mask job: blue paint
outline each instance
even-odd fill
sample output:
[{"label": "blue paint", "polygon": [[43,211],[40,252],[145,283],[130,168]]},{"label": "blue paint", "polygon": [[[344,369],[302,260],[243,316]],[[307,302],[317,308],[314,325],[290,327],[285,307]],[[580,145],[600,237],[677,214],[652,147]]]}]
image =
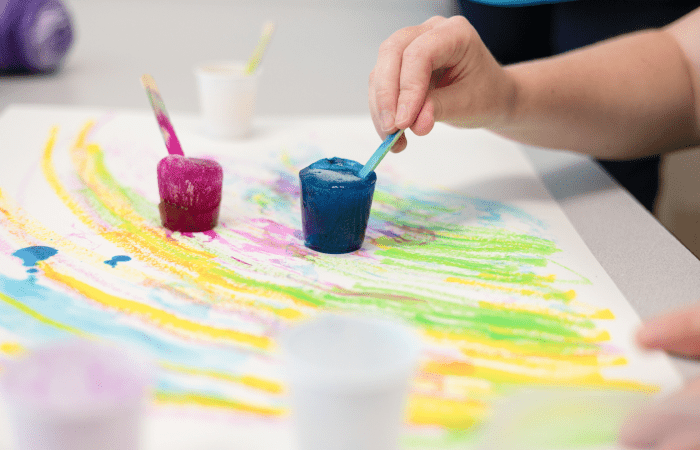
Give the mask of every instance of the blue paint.
[{"label": "blue paint", "polygon": [[300,171],[301,193],[302,225],[306,246],[319,252],[335,254],[352,252],[360,248],[364,239],[371,208],[377,175],[373,172],[364,178],[359,178],[358,174],[363,166],[355,161],[335,157],[318,161]]},{"label": "blue paint", "polygon": [[27,270],[27,273],[37,273],[39,269],[31,268]]},{"label": "blue paint", "polygon": [[115,268],[118,262],[123,262],[130,261],[132,258],[128,256],[124,255],[118,255],[113,257],[112,258],[112,259],[104,261],[104,263],[109,265]]},{"label": "blue paint", "polygon": [[23,260],[23,266],[27,267],[31,267],[35,266],[37,262],[45,260],[57,254],[57,250],[51,247],[43,246],[31,246],[16,251],[11,255],[17,257]]},{"label": "blue paint", "polygon": [[[240,371],[240,364],[244,362],[248,356],[248,351],[227,346],[218,346],[212,347],[206,342],[201,343],[192,339],[166,335],[160,330],[143,329],[120,319],[121,314],[95,306],[80,295],[62,292],[25,280],[14,279],[0,274],[0,292],[19,301],[27,307],[46,317],[71,327],[79,329],[89,335],[95,336],[115,342],[125,343],[143,349],[146,353],[175,364],[233,373]],[[22,311],[0,300],[0,329],[30,338],[36,342],[49,341],[68,337],[70,333],[39,321]],[[197,305],[195,317],[208,317],[205,307]],[[180,310],[183,315],[189,315],[189,308],[183,304]],[[180,384],[181,380],[176,376],[174,382]],[[186,390],[189,386],[183,385],[179,389]]]}]

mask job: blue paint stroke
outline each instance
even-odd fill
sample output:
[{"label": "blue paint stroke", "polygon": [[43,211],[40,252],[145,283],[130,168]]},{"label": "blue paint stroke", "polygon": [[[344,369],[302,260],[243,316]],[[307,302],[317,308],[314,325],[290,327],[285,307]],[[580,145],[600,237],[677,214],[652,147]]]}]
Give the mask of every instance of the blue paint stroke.
[{"label": "blue paint stroke", "polygon": [[[249,351],[228,345],[219,345],[213,346],[208,342],[199,342],[176,335],[169,335],[161,330],[145,328],[133,325],[127,320],[123,320],[123,315],[95,305],[83,296],[58,291],[29,280],[19,280],[0,274],[0,292],[20,302],[30,309],[50,319],[81,331],[89,335],[139,348],[156,361],[167,361],[173,364],[231,373],[241,373]],[[51,341],[67,337],[69,332],[51,326],[0,300],[0,328],[32,339],[35,343]],[[171,379],[173,389],[192,391],[187,378],[177,374],[170,376],[166,373],[160,373],[158,378],[162,380]],[[207,317],[204,305],[182,305],[180,312],[188,316],[189,306],[196,317]]]},{"label": "blue paint stroke", "polygon": [[35,266],[37,262],[45,260],[57,254],[57,250],[51,247],[43,246],[31,246],[16,251],[11,255],[17,257],[23,260],[23,266],[27,267],[31,267]]},{"label": "blue paint stroke", "polygon": [[104,261],[104,263],[109,265],[115,268],[118,262],[123,262],[130,261],[132,258],[128,256],[124,255],[118,255],[113,257],[112,258],[112,259]]}]

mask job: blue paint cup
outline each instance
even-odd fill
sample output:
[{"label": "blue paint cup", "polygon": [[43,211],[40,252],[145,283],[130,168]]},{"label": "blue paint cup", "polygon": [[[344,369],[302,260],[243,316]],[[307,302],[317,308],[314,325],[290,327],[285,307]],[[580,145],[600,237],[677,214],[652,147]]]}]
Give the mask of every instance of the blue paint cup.
[{"label": "blue paint cup", "polygon": [[309,248],[323,253],[336,254],[353,252],[362,246],[370,213],[376,179],[376,175],[373,171],[364,179],[357,176],[363,165],[354,161],[335,157],[320,160],[300,171],[302,222],[305,244]]}]

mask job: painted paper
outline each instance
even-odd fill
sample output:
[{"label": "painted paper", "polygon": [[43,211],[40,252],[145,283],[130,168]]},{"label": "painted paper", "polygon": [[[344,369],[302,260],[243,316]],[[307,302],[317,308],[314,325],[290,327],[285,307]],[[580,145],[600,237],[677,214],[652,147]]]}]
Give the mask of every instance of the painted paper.
[{"label": "painted paper", "polygon": [[487,133],[438,126],[428,138],[409,137],[409,148],[401,155],[388,155],[380,166],[369,226],[363,249],[348,255],[323,255],[302,246],[298,170],[322,157],[339,156],[365,162],[380,141],[367,118],[307,119],[262,122],[249,141],[211,141],[201,135],[197,119],[176,116],[174,122],[187,156],[216,158],[225,169],[220,225],[206,233],[175,233],[160,227],[155,167],[166,152],[154,119],[146,113],[92,111],[39,107],[10,107],[0,119],[0,226],[0,366],[38,343],[74,336],[110,341],[140,349],[156,359],[162,371],[152,396],[151,449],[168,442],[265,442],[268,448],[291,448],[288,406],[277,338],[287,327],[325,311],[387,316],[415,327],[426,345],[410,391],[403,443],[405,448],[465,448],[488,420],[495,401],[528,386],[576,386],[619,392],[660,392],[674,387],[680,380],[665,359],[639,353],[630,342],[638,318],[550,196],[517,145]]}]

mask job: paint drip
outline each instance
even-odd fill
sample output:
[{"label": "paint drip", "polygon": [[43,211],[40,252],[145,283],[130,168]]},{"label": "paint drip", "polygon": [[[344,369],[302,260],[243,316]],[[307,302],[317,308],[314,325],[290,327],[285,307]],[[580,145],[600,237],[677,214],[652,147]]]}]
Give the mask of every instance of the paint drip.
[{"label": "paint drip", "polygon": [[118,255],[113,257],[109,260],[105,260],[104,263],[111,266],[115,268],[118,262],[126,262],[131,260],[132,258],[128,256],[124,255]]}]

